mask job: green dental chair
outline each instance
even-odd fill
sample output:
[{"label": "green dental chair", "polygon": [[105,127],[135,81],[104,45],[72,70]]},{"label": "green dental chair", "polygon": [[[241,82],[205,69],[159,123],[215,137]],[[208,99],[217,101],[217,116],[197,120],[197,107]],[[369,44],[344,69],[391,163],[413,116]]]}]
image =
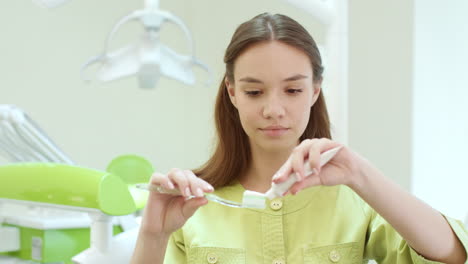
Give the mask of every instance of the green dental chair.
[{"label": "green dental chair", "polygon": [[[133,155],[119,156],[111,162],[106,171],[102,171],[70,165],[51,163],[17,163],[0,166],[0,264],[3,259],[12,258],[24,260],[28,263],[93,263],[92,258],[96,259],[97,254],[102,260],[109,253],[113,246],[113,236],[123,232],[122,221],[115,221],[120,218],[134,220],[133,214],[144,207],[148,194],[133,187],[137,183],[147,182],[153,172],[153,167],[146,159]],[[49,224],[38,224],[40,219],[28,219],[20,217],[14,221],[8,215],[8,206],[13,204],[21,205],[32,210],[39,208],[45,212],[54,210],[87,213],[91,221],[90,226],[73,227],[63,222],[57,225]]]}]

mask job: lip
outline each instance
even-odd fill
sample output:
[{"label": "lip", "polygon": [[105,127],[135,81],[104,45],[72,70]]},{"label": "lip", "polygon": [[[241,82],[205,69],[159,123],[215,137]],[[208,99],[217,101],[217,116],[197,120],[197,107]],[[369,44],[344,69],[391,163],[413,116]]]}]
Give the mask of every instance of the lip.
[{"label": "lip", "polygon": [[266,128],[261,128],[261,130],[275,130],[288,129],[288,128],[278,125],[271,125],[273,126],[264,127]]},{"label": "lip", "polygon": [[283,135],[288,132],[289,128],[284,127],[280,126],[269,126],[267,127],[258,129],[266,135],[270,137],[279,137]]}]

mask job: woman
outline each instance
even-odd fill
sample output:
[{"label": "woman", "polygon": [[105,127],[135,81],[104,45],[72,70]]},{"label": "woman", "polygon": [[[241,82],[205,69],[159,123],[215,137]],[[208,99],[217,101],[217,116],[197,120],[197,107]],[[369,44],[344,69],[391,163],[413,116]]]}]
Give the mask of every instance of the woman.
[{"label": "woman", "polygon": [[[234,34],[225,54],[226,73],[219,89],[215,110],[216,126],[219,138],[214,154],[202,168],[193,172],[186,170],[173,169],[167,175],[155,173],[150,182],[172,189],[177,188],[186,196],[195,195],[194,199],[155,193],[150,193],[132,263],[262,263],[362,263],[363,259],[375,259],[380,263],[465,263],[468,234],[460,222],[446,218],[387,179],[369,162],[345,146],[339,152],[328,164],[319,168],[319,154],[340,144],[331,140],[329,120],[321,87],[323,70],[319,52],[313,39],[302,26],[288,17],[280,15],[261,14],[239,26]],[[270,201],[266,210],[230,208],[207,202],[202,193],[214,191],[223,198],[240,201],[245,189],[260,192],[268,190],[272,182],[281,183],[294,171],[302,179],[292,186],[286,196]],[[317,172],[306,179],[303,170],[305,161]]]}]

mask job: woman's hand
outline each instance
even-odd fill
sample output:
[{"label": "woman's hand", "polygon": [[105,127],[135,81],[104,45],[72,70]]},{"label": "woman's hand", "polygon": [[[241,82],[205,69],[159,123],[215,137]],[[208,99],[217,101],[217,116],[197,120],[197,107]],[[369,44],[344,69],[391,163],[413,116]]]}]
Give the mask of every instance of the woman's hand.
[{"label": "woman's hand", "polygon": [[[188,170],[173,169],[166,175],[158,173],[153,174],[150,183],[161,186],[167,189],[177,189],[183,194],[178,196],[154,192],[150,192],[148,200],[143,217],[141,227],[142,231],[147,234],[156,236],[161,235],[168,236],[173,232],[182,227],[185,223],[195,212],[198,208],[206,204],[207,200],[203,197],[205,192],[211,192],[215,189],[211,185],[196,176],[193,172]],[[190,196],[196,196],[196,198],[186,199]]]},{"label": "woman's hand", "polygon": [[[285,181],[291,173],[296,173],[300,181],[291,186],[288,192],[294,194],[303,189],[311,186],[320,185],[331,186],[341,184],[347,185],[392,226],[401,236],[411,248],[427,259],[443,263],[466,263],[467,255],[462,243],[441,213],[413,196],[405,190],[387,178],[376,168],[365,159],[345,146],[326,164],[320,170],[320,153],[341,145],[328,139],[313,139],[301,142],[294,150],[288,159],[273,178],[273,182],[278,183]],[[311,167],[316,169],[315,173],[305,178],[304,171],[304,163],[308,158]]]},{"label": "woman's hand", "polygon": [[[296,173],[299,180],[285,194],[290,193],[295,194],[301,190],[309,187],[319,185],[330,186],[342,184],[351,186],[357,182],[359,175],[358,169],[359,167],[358,163],[364,160],[345,146],[325,138],[321,139],[307,139],[301,142],[293,151],[289,158],[278,171],[273,178],[273,183],[280,183],[285,181],[292,173]],[[338,153],[324,166],[320,169],[320,154],[337,146],[342,146]],[[304,171],[304,164],[308,161],[314,173],[307,178]]]}]

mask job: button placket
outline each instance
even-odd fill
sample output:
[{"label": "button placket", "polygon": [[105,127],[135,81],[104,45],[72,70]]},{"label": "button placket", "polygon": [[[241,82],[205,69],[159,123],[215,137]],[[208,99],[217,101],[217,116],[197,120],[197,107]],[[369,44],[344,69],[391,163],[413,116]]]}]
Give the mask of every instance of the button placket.
[{"label": "button placket", "polygon": [[263,264],[285,264],[285,246],[283,230],[283,216],[284,204],[281,198],[277,198],[269,201],[269,208],[263,213],[262,220],[262,228],[263,248],[264,260]]}]

